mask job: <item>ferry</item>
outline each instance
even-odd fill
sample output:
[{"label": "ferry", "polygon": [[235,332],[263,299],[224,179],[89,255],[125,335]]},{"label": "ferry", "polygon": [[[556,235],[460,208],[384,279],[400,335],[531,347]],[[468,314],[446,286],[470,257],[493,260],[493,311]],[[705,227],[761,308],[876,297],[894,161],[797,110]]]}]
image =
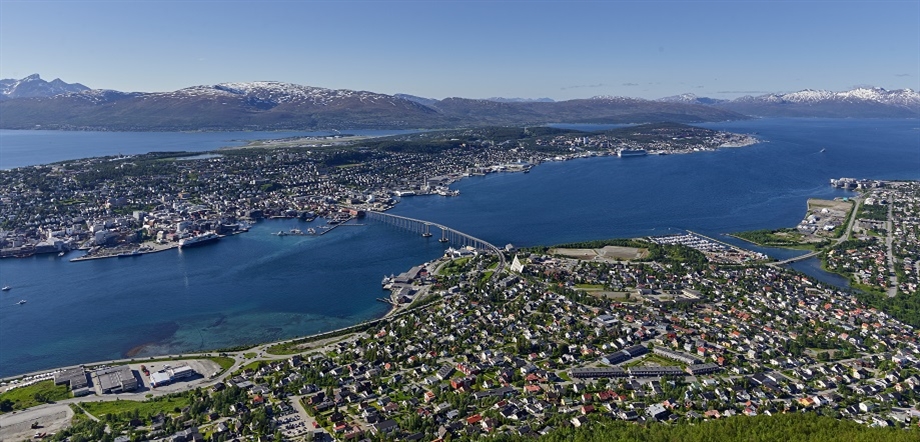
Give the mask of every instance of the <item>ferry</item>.
[{"label": "ferry", "polygon": [[0,289],[0,290],[5,291],[9,291],[13,288],[10,286],[5,286]]},{"label": "ferry", "polygon": [[216,241],[221,237],[214,232],[207,232],[193,237],[181,239],[179,242],[179,248],[193,247]]},{"label": "ferry", "polygon": [[618,157],[626,157],[643,156],[647,155],[647,151],[643,149],[620,149],[618,152]]}]

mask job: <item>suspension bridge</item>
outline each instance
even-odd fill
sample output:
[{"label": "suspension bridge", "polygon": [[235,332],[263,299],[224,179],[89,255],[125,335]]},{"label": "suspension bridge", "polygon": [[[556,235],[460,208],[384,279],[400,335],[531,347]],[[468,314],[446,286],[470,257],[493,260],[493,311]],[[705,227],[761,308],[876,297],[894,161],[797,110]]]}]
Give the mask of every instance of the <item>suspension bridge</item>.
[{"label": "suspension bridge", "polygon": [[365,217],[367,219],[380,221],[418,234],[423,237],[433,237],[432,228],[439,230],[440,234],[438,241],[463,247],[468,246],[487,253],[494,253],[499,259],[499,264],[492,276],[497,275],[502,272],[506,264],[505,256],[498,247],[488,242],[440,224],[427,221],[381,212],[367,211]]}]

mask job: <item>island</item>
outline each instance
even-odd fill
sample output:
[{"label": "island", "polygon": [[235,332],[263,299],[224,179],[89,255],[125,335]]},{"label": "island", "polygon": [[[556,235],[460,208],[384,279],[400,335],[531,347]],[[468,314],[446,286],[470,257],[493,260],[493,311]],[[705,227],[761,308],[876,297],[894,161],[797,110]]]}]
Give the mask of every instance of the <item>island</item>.
[{"label": "island", "polygon": [[314,137],[257,142],[245,148],[224,149],[209,154],[174,152],[86,159],[0,171],[0,257],[27,257],[36,254],[65,254],[78,249],[87,251],[79,259],[138,256],[178,247],[183,240],[209,234],[222,236],[244,232],[250,224],[264,218],[285,217],[307,219],[322,217],[337,222],[360,211],[386,211],[398,203],[400,197],[412,195],[456,195],[449,185],[462,177],[500,172],[526,172],[542,162],[616,154],[626,151],[630,155],[689,153],[752,144],[757,140],[749,136],[715,131],[681,124],[659,123],[595,132],[539,127],[530,128],[498,127],[417,133],[373,139],[342,136]]}]

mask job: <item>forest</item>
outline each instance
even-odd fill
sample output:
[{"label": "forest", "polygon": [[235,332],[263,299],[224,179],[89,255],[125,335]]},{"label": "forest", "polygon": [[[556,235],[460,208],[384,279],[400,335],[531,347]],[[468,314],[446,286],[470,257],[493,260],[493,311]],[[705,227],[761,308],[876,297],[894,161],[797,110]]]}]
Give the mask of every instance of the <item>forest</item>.
[{"label": "forest", "polygon": [[[647,425],[639,425],[622,421],[599,420],[581,428],[562,428],[543,436],[539,440],[543,442],[718,442],[724,441],[765,442],[781,441],[786,442],[886,442],[915,441],[920,440],[920,433],[917,429],[905,430],[890,428],[872,428],[850,421],[839,420],[813,413],[791,413],[771,416],[763,415],[752,417],[742,415],[694,424],[666,425],[657,422]],[[526,437],[497,438],[498,440],[509,441],[534,440]]]}]

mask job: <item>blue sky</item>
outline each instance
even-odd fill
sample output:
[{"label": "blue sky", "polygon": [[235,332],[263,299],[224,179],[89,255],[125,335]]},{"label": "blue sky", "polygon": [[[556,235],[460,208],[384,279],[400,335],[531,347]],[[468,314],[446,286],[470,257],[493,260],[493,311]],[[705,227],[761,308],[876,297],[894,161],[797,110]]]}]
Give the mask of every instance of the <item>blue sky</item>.
[{"label": "blue sky", "polygon": [[322,87],[411,94],[436,98],[455,96],[478,98],[497,96],[566,99],[608,95],[655,98],[687,92],[719,98],[807,89],[845,90],[857,85],[920,89],[920,1],[590,1],[503,1],[18,1],[0,0],[0,78],[20,78],[33,73],[93,87],[132,91],[166,91],[194,85],[236,81],[275,80]]}]

